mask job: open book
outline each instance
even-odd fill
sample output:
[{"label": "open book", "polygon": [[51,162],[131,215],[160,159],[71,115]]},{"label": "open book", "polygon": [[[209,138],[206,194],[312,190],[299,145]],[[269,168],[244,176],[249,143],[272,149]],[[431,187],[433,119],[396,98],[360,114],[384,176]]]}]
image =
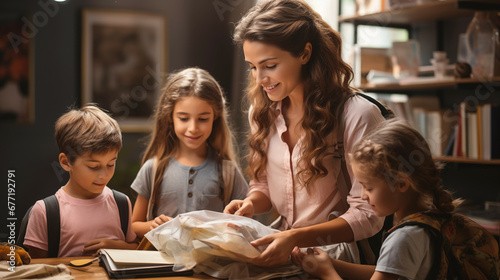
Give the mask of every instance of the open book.
[{"label": "open book", "polygon": [[161,252],[157,251],[134,250],[112,249],[100,249],[99,264],[104,267],[107,272],[109,277],[115,279],[165,276],[182,275],[191,275],[193,271],[174,272],[172,269],[174,265],[174,259]]}]

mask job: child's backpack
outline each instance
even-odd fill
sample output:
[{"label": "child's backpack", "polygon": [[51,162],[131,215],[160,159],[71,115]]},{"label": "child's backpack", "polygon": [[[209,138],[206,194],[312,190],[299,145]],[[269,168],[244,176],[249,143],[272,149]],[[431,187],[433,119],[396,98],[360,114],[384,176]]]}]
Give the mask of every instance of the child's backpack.
[{"label": "child's backpack", "polygon": [[[60,213],[58,200],[55,195],[52,195],[43,199],[46,209],[46,213],[48,237],[48,257],[58,257],[60,238]],[[112,189],[113,195],[118,207],[122,232],[123,232],[125,237],[127,236],[129,215],[128,199],[126,195],[116,190]],[[32,205],[27,211],[21,223],[17,241],[17,245],[21,246],[26,250],[28,249],[23,245],[30,213],[33,207]]]},{"label": "child's backpack", "polygon": [[434,257],[436,261],[427,278],[435,280],[446,279],[464,279],[485,280],[500,279],[500,271],[499,248],[498,244],[493,235],[480,225],[463,215],[455,213],[443,213],[436,210],[421,212],[410,215],[404,218],[397,224],[393,228],[388,231],[387,235],[399,228],[409,225],[416,225],[425,228],[437,242],[435,248]]}]

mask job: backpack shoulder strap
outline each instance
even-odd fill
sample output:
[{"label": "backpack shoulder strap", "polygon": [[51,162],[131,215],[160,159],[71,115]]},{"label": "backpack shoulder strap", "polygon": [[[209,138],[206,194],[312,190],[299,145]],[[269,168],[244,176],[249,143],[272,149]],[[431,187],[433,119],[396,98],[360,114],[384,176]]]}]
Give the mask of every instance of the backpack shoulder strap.
[{"label": "backpack shoulder strap", "polygon": [[157,157],[153,157],[153,165],[151,179],[151,188],[150,197],[148,203],[146,219],[146,221],[150,221],[154,218],[153,214],[153,210],[155,206],[156,196],[157,188],[156,190],[154,186],[156,170],[157,170],[158,161]]},{"label": "backpack shoulder strap", "polygon": [[16,243],[18,245],[22,247],[26,250],[28,249],[23,244],[24,242],[24,238],[26,234],[27,226],[32,208],[34,207],[32,205],[26,212],[24,216],[20,225],[18,236]]},{"label": "backpack shoulder strap", "polygon": [[[57,199],[55,195],[52,195],[43,199],[46,209],[47,230],[48,246],[48,257],[57,257],[58,255],[60,239],[60,217],[59,204]],[[24,245],[24,240],[30,215],[34,205],[33,204],[26,212],[22,220],[19,231],[18,235],[17,244],[27,249]]]},{"label": "backpack shoulder strap", "polygon": [[426,230],[431,236],[431,242],[434,242],[434,250],[432,253],[434,256],[434,263],[431,268],[426,279],[445,279],[449,265],[445,251],[443,246],[444,242],[441,230],[442,224],[447,221],[448,218],[444,215],[438,214],[432,211],[425,212],[421,212],[409,215],[395,225],[389,230],[383,234],[383,239],[387,238],[391,233],[400,228],[413,225],[418,226]]},{"label": "backpack shoulder strap", "polygon": [[358,92],[353,95],[361,96],[372,103],[378,107],[381,112],[382,115],[387,119],[392,118],[395,116],[393,112],[387,107],[377,100],[365,94]]},{"label": "backpack shoulder strap", "polygon": [[222,165],[222,171],[224,186],[224,190],[223,194],[224,202],[225,205],[228,205],[231,200],[231,197],[234,185],[235,165],[232,161],[228,160],[223,160]]},{"label": "backpack shoulder strap", "polygon": [[409,225],[417,225],[422,226],[426,228],[429,228],[438,232],[440,232],[442,227],[443,223],[450,220],[451,216],[450,214],[440,213],[431,210],[431,211],[420,212],[412,214],[404,218],[391,228],[388,232],[389,233],[398,228],[403,227]]},{"label": "backpack shoulder strap", "polygon": [[58,255],[60,240],[60,210],[58,201],[55,195],[52,195],[42,200],[45,202],[47,223],[48,245],[48,257],[57,257]]},{"label": "backpack shoulder strap", "polygon": [[129,208],[127,196],[123,193],[116,190],[112,189],[113,195],[115,200],[118,207],[119,213],[122,232],[123,232],[126,240],[127,237],[128,226],[129,216]]}]

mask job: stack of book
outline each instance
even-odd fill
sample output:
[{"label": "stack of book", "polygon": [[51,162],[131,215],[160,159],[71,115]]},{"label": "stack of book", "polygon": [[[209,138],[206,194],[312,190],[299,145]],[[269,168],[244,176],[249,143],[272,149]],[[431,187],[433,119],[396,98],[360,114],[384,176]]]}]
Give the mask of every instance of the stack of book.
[{"label": "stack of book", "polygon": [[410,96],[403,94],[368,94],[383,103],[392,110],[397,117],[405,120],[421,133],[428,143],[433,156],[442,156],[446,154],[446,148],[453,131],[453,127],[457,122],[457,114],[450,110],[441,110],[438,98],[435,96]]},{"label": "stack of book", "polygon": [[455,111],[450,109],[446,110],[440,109],[439,99],[435,96],[410,96],[403,94],[391,94],[367,93],[372,97],[382,102],[394,112],[397,118],[405,119],[421,133],[428,143],[433,156],[448,156],[463,157],[486,160],[496,159],[500,159],[500,106],[488,103],[479,105],[468,105],[464,102],[459,104],[459,109]]},{"label": "stack of book", "polygon": [[99,261],[100,265],[104,267],[110,279],[144,278],[166,276],[193,275],[193,270],[179,271],[174,271],[174,259],[159,251],[135,250],[113,249],[100,249]]},{"label": "stack of book", "polygon": [[500,107],[488,103],[475,106],[468,105],[462,101],[458,114],[458,122],[455,127],[454,132],[453,147],[449,155],[488,160],[500,158]]}]

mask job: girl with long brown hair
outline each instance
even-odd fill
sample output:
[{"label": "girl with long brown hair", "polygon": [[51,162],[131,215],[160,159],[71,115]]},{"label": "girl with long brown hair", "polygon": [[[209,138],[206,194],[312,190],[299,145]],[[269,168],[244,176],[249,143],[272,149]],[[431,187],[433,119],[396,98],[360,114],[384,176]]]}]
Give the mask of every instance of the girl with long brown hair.
[{"label": "girl with long brown hair", "polygon": [[[231,199],[244,198],[249,186],[236,164],[231,130],[228,125],[225,100],[222,89],[217,82],[207,71],[197,68],[188,68],[170,74],[161,95],[155,115],[155,125],[149,145],[143,158],[143,164],[131,188],[138,193],[132,217],[134,231],[141,237],[150,230],[170,220],[179,214],[197,210],[209,210],[222,212],[225,206],[224,195]],[[226,188],[222,174],[224,161],[229,162],[234,176],[232,187]],[[226,189],[229,193],[225,194]]]}]

